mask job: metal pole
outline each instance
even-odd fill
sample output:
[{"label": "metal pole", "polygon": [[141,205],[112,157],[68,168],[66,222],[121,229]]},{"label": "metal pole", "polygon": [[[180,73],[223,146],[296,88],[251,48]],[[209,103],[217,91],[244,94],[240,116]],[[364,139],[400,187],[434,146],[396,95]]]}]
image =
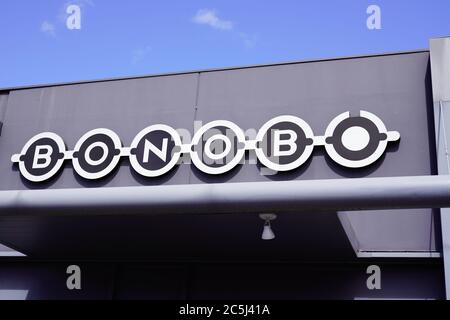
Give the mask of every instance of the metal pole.
[{"label": "metal pole", "polygon": [[0,216],[15,215],[59,215],[70,214],[74,215],[155,214],[174,213],[183,214],[188,213],[203,214],[226,213],[296,212],[306,211],[329,210],[341,211],[354,210],[450,207],[450,176],[416,176],[414,177],[398,177],[289,181],[277,182],[258,182],[240,183],[126,187],[37,190],[0,191]]}]

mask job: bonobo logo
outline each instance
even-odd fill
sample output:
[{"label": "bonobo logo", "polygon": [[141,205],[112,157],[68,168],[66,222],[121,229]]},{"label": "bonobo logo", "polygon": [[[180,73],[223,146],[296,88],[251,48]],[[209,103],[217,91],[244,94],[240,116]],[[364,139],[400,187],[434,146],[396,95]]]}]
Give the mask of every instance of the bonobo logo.
[{"label": "bonobo logo", "polygon": [[255,140],[247,140],[243,130],[233,123],[225,120],[212,121],[201,127],[195,134],[190,143],[182,143],[181,138],[176,130],[164,124],[152,125],[139,132],[133,140],[130,147],[123,147],[119,135],[108,129],[95,129],[83,135],[76,144],[73,151],[68,151],[61,137],[51,132],[41,133],[30,139],[23,148],[20,154],[14,154],[11,158],[12,162],[19,164],[19,169],[24,178],[34,182],[44,181],[55,175],[62,166],[65,160],[71,160],[75,171],[84,179],[99,179],[109,174],[118,164],[121,157],[128,157],[132,168],[139,174],[146,177],[157,177],[166,173],[179,163],[182,154],[189,154],[192,161],[197,168],[207,174],[222,174],[232,169],[243,161],[246,150],[254,150],[259,161],[265,166],[276,171],[288,171],[299,167],[309,159],[315,146],[324,146],[327,153],[334,161],[343,166],[351,168],[360,168],[371,164],[381,157],[385,150],[388,142],[400,140],[400,134],[396,131],[388,131],[382,121],[375,115],[366,111],[360,111],[359,115],[351,116],[349,112],[342,113],[331,121],[327,128],[324,136],[315,136],[309,125],[303,120],[297,117],[288,115],[279,116],[268,121],[259,130]]}]

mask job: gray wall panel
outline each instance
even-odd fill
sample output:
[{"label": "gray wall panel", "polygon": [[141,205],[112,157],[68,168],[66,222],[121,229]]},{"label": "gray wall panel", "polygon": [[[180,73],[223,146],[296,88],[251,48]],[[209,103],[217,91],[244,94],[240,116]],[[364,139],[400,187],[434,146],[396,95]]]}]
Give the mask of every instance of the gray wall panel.
[{"label": "gray wall panel", "polygon": [[[373,176],[395,176],[431,174],[432,151],[429,143],[428,102],[426,83],[429,55],[427,53],[401,55],[306,63],[203,73],[200,78],[199,97],[197,119],[206,122],[220,118],[233,121],[244,129],[253,128],[257,130],[267,121],[275,116],[289,114],[301,117],[310,125],[316,135],[322,135],[330,121],[339,114],[346,111],[356,112],[362,109],[376,114],[383,120],[389,130],[398,130],[402,137],[400,143],[389,147],[385,157],[370,167],[362,169],[346,169],[334,164],[324,153],[321,148],[317,148],[311,161],[298,170],[272,178],[277,179],[314,179]],[[229,182],[267,180],[270,178],[260,176],[252,165],[246,165]],[[211,180],[215,178],[201,176],[199,180]]]},{"label": "gray wall panel", "polygon": [[52,188],[131,185],[171,183],[183,184],[188,182],[189,166],[183,166],[164,177],[156,179],[145,179],[135,174],[126,160],[122,161],[120,168],[104,179],[96,182],[90,182],[76,176],[69,162],[65,164],[63,172],[47,183],[39,184],[31,184],[20,178],[19,172],[11,164],[10,157],[21,150],[26,141],[36,134],[45,131],[55,132],[63,138],[69,150],[73,150],[78,139],[89,130],[102,127],[111,129],[117,133],[125,146],[129,146],[133,138],[139,131],[152,124],[164,123],[177,128],[185,128],[192,132],[197,80],[196,74],[174,76],[74,85],[14,91],[10,95],[3,133],[0,143],[0,171],[3,177],[0,181],[0,190],[36,188]]}]

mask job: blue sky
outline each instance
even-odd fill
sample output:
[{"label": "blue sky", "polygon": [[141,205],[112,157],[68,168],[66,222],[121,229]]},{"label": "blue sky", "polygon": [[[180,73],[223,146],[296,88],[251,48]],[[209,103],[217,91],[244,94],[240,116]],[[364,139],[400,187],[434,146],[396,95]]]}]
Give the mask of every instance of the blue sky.
[{"label": "blue sky", "polygon": [[[60,1],[56,0],[2,0],[0,15],[0,88],[14,86],[162,73],[198,69],[278,62],[428,48],[428,38],[450,35],[450,0],[298,0],[294,1],[274,0],[207,1],[187,0],[131,0],[125,1],[91,0]],[[69,30],[66,26],[66,7],[72,3],[81,7],[81,30]],[[381,8],[381,30],[369,30],[366,25],[367,16],[366,9],[373,3]]]}]

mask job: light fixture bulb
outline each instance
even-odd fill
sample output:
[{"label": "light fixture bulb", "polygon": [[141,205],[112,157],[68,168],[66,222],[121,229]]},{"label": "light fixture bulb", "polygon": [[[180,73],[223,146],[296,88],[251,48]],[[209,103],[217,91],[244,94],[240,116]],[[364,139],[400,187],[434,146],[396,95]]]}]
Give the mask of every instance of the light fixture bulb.
[{"label": "light fixture bulb", "polygon": [[262,236],[262,240],[271,240],[275,238],[275,235],[272,229],[271,228],[270,222],[266,222],[264,226]]},{"label": "light fixture bulb", "polygon": [[265,221],[261,238],[263,240],[271,240],[275,238],[275,235],[271,227],[271,221],[275,219],[276,219],[277,216],[274,214],[260,214],[259,217],[263,220]]}]

